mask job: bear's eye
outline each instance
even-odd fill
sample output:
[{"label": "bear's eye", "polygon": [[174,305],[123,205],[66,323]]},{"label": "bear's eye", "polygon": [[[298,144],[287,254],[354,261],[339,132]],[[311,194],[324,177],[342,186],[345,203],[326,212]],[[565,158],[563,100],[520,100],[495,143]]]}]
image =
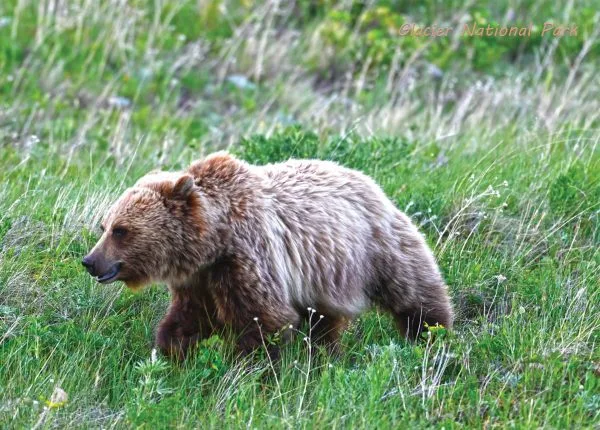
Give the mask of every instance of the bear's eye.
[{"label": "bear's eye", "polygon": [[105,227],[102,225],[100,225],[99,228],[101,232],[104,232],[105,231]]},{"label": "bear's eye", "polygon": [[125,228],[119,227],[115,227],[117,228],[113,228],[112,233],[113,236],[118,238],[122,238],[123,237],[127,234],[127,230]]}]

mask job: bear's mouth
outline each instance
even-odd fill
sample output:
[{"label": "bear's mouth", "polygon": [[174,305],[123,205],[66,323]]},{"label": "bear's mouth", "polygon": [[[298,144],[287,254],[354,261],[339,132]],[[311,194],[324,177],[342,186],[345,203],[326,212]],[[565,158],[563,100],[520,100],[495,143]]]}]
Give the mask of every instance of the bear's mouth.
[{"label": "bear's mouth", "polygon": [[97,281],[104,284],[109,283],[115,280],[119,274],[122,265],[123,264],[119,262],[115,264],[114,264],[108,272],[103,275],[95,277]]}]

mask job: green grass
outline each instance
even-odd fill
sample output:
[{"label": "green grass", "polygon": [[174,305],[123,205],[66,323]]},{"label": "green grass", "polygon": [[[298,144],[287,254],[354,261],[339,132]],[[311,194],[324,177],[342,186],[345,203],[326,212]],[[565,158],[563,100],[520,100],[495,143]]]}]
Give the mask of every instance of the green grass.
[{"label": "green grass", "polygon": [[[600,420],[600,197],[598,35],[592,0],[571,8],[547,0],[500,2],[492,10],[478,0],[464,9],[460,2],[381,2],[372,8],[327,1],[293,7],[249,1],[191,1],[61,2],[54,12],[46,1],[10,0],[0,3],[0,343],[0,428],[167,428],[323,428],[596,428]],[[283,351],[282,361],[273,367],[261,350],[250,361],[237,358],[230,339],[211,338],[186,363],[178,364],[152,354],[154,330],[169,302],[167,289],[156,285],[136,295],[117,285],[96,285],[78,263],[96,240],[99,218],[117,195],[147,171],[158,168],[178,169],[214,150],[226,148],[254,164],[296,157],[331,159],[373,176],[393,201],[421,227],[438,258],[457,310],[456,329],[412,345],[404,342],[388,316],[372,311],[354,322],[343,338],[344,353],[336,359],[315,348],[304,328]],[[449,23],[458,15],[502,23],[511,9],[516,22],[575,22],[583,29],[577,38],[554,40],[537,36],[522,43],[495,38],[449,41],[397,40],[380,27],[386,22]],[[66,404],[43,409],[57,386],[69,394]],[[337,47],[331,25],[347,38],[347,48]],[[355,23],[379,15],[365,30]]]}]

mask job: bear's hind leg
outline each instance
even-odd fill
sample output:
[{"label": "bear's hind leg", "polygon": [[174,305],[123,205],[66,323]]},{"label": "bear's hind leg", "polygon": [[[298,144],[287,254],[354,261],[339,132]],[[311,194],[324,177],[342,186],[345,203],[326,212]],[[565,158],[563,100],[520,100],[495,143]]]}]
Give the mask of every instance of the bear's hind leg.
[{"label": "bear's hind leg", "polygon": [[426,324],[430,326],[441,325],[448,329],[452,328],[453,320],[453,310],[448,291],[433,255],[422,236],[406,215],[399,212],[389,226],[388,235],[380,234],[382,248],[375,265],[378,276],[375,288],[371,293],[372,300],[379,305],[393,314],[403,335],[410,339],[416,339],[426,328]]},{"label": "bear's hind leg", "polygon": [[379,294],[374,301],[382,308],[390,312],[394,317],[402,335],[410,340],[416,340],[428,326],[443,325],[447,330],[453,327],[453,308],[445,285],[441,279],[427,282],[423,281],[408,285],[398,282],[387,283],[379,290]]},{"label": "bear's hind leg", "polygon": [[443,326],[449,329],[452,325],[452,316],[445,310],[437,311],[432,309],[428,311],[423,307],[408,310],[396,311],[392,311],[400,332],[406,338],[410,340],[416,340],[422,332],[427,330],[425,325],[434,326],[438,324]]},{"label": "bear's hind leg", "polygon": [[441,280],[438,282],[423,282],[412,287],[413,294],[411,296],[412,300],[405,300],[405,294],[401,293],[408,290],[398,287],[392,290],[395,293],[390,297],[383,297],[384,300],[380,302],[383,307],[392,313],[403,336],[410,340],[414,340],[418,338],[422,332],[427,330],[427,326],[432,326],[441,325],[448,329],[452,328],[453,322],[453,309],[447,291],[445,284]]}]

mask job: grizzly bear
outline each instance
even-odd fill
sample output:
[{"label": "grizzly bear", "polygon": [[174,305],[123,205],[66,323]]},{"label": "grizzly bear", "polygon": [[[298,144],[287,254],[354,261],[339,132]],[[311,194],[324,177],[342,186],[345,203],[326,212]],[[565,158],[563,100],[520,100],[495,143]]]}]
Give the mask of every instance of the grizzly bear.
[{"label": "grizzly bear", "polygon": [[296,160],[261,166],[252,165],[221,151],[195,162],[184,172],[154,172],[143,177],[117,200],[102,221],[102,237],[82,263],[100,283],[109,283],[119,280],[134,289],[153,282],[166,282],[171,294],[171,304],[156,333],[156,344],[165,354],[182,359],[196,342],[222,329],[230,329],[237,335],[239,351],[247,353],[262,345],[265,337],[289,326],[298,327],[309,313],[308,308],[315,309],[319,317],[312,333],[315,340],[333,346],[349,321],[373,305],[391,312],[404,336],[414,340],[427,325],[453,326],[453,311],[447,289],[434,258],[423,237],[408,217],[397,209],[373,180],[361,173],[328,161]]}]

